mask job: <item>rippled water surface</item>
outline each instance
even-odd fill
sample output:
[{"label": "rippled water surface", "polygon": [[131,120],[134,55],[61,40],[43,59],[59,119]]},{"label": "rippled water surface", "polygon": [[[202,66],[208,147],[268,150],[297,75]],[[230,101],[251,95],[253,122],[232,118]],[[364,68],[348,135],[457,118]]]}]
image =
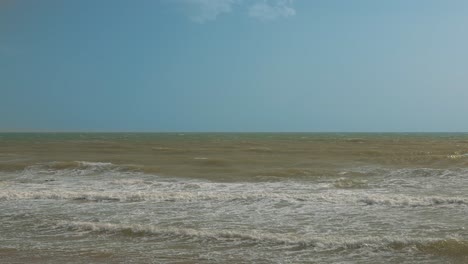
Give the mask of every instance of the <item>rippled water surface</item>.
[{"label": "rippled water surface", "polygon": [[171,134],[119,133],[113,134],[43,133],[39,134],[0,134],[0,258],[2,263],[468,263],[468,134]]}]

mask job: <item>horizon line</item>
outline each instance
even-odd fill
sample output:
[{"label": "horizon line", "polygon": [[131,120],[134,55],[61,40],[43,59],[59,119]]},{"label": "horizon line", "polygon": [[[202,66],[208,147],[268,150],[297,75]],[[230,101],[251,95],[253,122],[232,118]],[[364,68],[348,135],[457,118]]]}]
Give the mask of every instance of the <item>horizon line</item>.
[{"label": "horizon line", "polygon": [[18,131],[12,130],[10,131],[6,130],[4,131],[0,130],[0,133],[189,133],[193,134],[200,133],[227,133],[231,134],[236,133],[273,133],[468,133],[468,131],[107,131],[103,130],[97,131],[82,131],[76,130],[54,131],[42,131],[38,130],[24,131]]}]

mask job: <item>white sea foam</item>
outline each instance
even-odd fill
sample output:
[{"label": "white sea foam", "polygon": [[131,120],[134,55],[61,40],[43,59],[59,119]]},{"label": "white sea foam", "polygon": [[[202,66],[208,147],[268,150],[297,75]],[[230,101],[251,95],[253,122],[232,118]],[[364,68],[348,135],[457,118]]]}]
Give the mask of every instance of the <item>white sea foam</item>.
[{"label": "white sea foam", "polygon": [[322,196],[316,195],[300,195],[263,192],[230,193],[207,191],[200,192],[188,191],[77,191],[55,190],[34,190],[30,191],[12,190],[5,190],[0,193],[0,200],[17,200],[40,199],[69,200],[109,201],[195,201],[205,200],[222,201],[245,200],[254,200],[265,199],[297,201],[316,200]]},{"label": "white sea foam", "polygon": [[337,204],[342,204],[392,206],[402,207],[409,206],[468,205],[468,198],[462,197],[426,196],[416,196],[385,194],[357,194],[349,192],[335,193],[329,192],[309,194],[299,193],[288,193],[260,191],[236,192],[210,191],[165,191],[161,190],[153,191],[71,191],[60,189],[61,190],[32,190],[28,191],[18,190],[3,190],[0,194],[0,200],[26,200],[41,199],[64,200],[107,201],[135,202],[140,201],[159,201],[186,202],[207,200],[214,201],[230,201],[241,200],[255,202],[253,201],[264,200],[273,202],[282,200],[295,203],[302,203],[321,202]]},{"label": "white sea foam", "polygon": [[[144,175],[143,168],[132,165],[117,165],[112,163],[106,162],[71,161],[69,162],[50,162],[37,164],[26,167],[24,170],[18,173],[17,179],[37,181],[42,177],[58,177],[62,178],[64,177],[99,176],[107,176],[111,175],[114,177],[128,178],[131,176]],[[156,175],[148,174],[148,176],[156,177]]]},{"label": "white sea foam", "polygon": [[198,229],[174,227],[161,227],[153,225],[125,224],[102,223],[96,222],[61,221],[57,223],[57,227],[62,227],[84,231],[110,232],[113,233],[123,232],[128,233],[144,233],[150,235],[161,235],[184,236],[200,238],[223,239],[238,239],[258,241],[270,241],[278,243],[295,243],[295,240],[292,235],[280,235],[265,233],[261,233],[254,231],[240,232],[242,231],[228,230]]},{"label": "white sea foam", "polygon": [[423,206],[446,205],[468,205],[468,198],[460,197],[454,197],[432,196],[419,196],[397,195],[368,195],[364,197],[357,200],[360,202],[362,202],[368,205],[377,205],[400,206]]},{"label": "white sea foam", "polygon": [[399,248],[415,246],[420,249],[434,245],[441,246],[445,245],[451,247],[457,246],[464,249],[468,248],[468,242],[459,238],[454,237],[438,238],[395,236],[369,236],[355,237],[333,236],[322,236],[311,234],[283,233],[275,233],[259,230],[240,230],[204,228],[200,229],[177,227],[152,225],[130,224],[123,224],[92,222],[66,221],[61,221],[56,223],[56,227],[61,228],[65,228],[78,231],[101,232],[113,234],[135,235],[162,236],[180,238],[188,237],[203,240],[229,241],[234,240],[244,240],[254,242],[261,244],[276,244],[315,248],[319,250],[353,249],[360,248]]},{"label": "white sea foam", "polygon": [[97,162],[81,161],[76,161],[80,164],[84,166],[89,166],[94,167],[92,166],[103,167],[113,166],[115,165],[109,162]]},{"label": "white sea foam", "polygon": [[144,179],[119,179],[111,181],[111,184],[120,185],[138,185],[153,184],[153,182],[142,180]]}]

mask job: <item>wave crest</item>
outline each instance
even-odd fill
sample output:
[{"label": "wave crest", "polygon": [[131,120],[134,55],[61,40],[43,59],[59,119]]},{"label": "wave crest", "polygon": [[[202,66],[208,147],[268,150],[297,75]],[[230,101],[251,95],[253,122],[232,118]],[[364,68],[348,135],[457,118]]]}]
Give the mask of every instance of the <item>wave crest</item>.
[{"label": "wave crest", "polygon": [[447,254],[464,256],[468,255],[468,241],[457,238],[427,238],[396,236],[374,237],[353,237],[334,236],[300,235],[294,233],[273,233],[257,230],[218,230],[211,228],[198,229],[175,227],[164,227],[155,225],[121,224],[93,222],[65,221],[56,223],[56,227],[79,231],[97,232],[130,236],[161,236],[179,238],[190,238],[202,240],[214,240],[219,241],[244,240],[261,244],[270,244],[294,246],[314,248],[317,250],[340,250],[366,248],[385,248],[391,250],[401,250],[405,248],[412,248],[424,252],[434,254]]},{"label": "wave crest", "polygon": [[445,206],[449,205],[464,206],[468,206],[468,198],[464,197],[424,196],[393,195],[389,194],[357,195],[350,192],[345,192],[337,193],[333,192],[317,193],[287,193],[264,191],[232,192],[216,191],[198,191],[198,189],[185,191],[171,190],[124,191],[120,190],[106,191],[70,191],[61,189],[49,190],[33,190],[29,191],[13,190],[7,190],[0,192],[0,200],[29,200],[40,199],[63,200],[102,201],[113,201],[128,202],[151,201],[188,202],[207,200],[212,201],[225,201],[230,202],[238,200],[255,202],[260,200],[281,201],[285,201],[293,203],[299,203],[322,202],[333,204],[352,204],[357,205],[362,204],[370,206],[418,207],[423,206]]},{"label": "wave crest", "polygon": [[432,196],[420,197],[401,195],[369,195],[357,201],[362,202],[368,205],[376,205],[399,206],[423,206],[446,205],[468,205],[468,198],[460,197],[454,197]]},{"label": "wave crest", "polygon": [[32,175],[67,175],[74,176],[95,175],[109,172],[132,173],[141,173],[153,175],[159,172],[159,167],[128,164],[116,164],[108,162],[73,161],[53,161],[55,162],[40,163],[26,166],[23,170],[23,176]]},{"label": "wave crest", "polygon": [[0,200],[24,200],[41,199],[64,200],[76,200],[99,201],[122,201],[126,202],[145,201],[180,201],[215,200],[222,201],[245,200],[272,199],[278,199],[294,201],[304,201],[307,199],[299,195],[292,195],[263,192],[241,193],[204,192],[164,191],[123,191],[87,191],[83,192],[77,191],[20,191],[6,190],[0,194]]}]

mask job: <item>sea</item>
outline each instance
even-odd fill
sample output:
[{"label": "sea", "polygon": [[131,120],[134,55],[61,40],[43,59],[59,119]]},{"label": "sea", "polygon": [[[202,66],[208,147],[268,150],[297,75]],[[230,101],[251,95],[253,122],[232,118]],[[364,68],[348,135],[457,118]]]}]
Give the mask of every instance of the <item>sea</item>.
[{"label": "sea", "polygon": [[464,133],[0,133],[0,263],[399,263],[468,263],[468,134]]}]

